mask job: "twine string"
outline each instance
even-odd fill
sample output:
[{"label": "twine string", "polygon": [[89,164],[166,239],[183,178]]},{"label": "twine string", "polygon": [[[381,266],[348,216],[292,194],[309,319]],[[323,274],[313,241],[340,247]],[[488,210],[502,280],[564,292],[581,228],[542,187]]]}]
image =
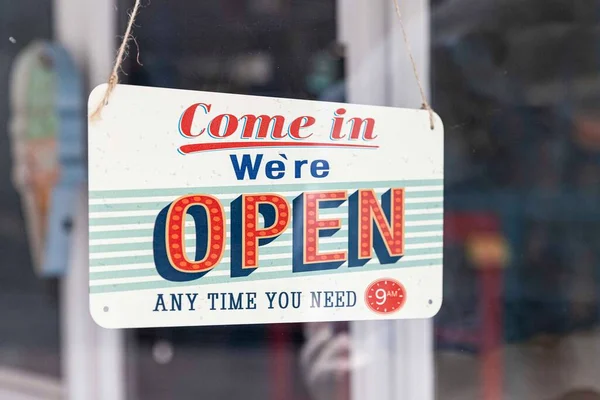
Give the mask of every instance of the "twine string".
[{"label": "twine string", "polygon": [[[141,0],[136,0],[133,10],[132,10],[123,40],[119,48],[112,72],[109,78],[107,87],[102,99],[90,117],[91,120],[96,120],[100,118],[104,108],[108,103],[111,95],[119,81],[118,72],[121,68],[127,52],[127,47],[130,40],[134,40],[137,47],[137,41],[132,35],[132,30],[141,6]],[[429,103],[421,80],[419,74],[403,19],[398,0],[394,0],[395,8],[399,20],[405,46],[412,66],[414,76],[419,89],[422,101],[422,109],[429,111],[430,123],[430,128],[434,130],[434,113]],[[139,63],[139,46],[138,48],[137,59]]]},{"label": "twine string", "polygon": [[[108,84],[106,90],[102,99],[94,111],[90,116],[91,121],[101,118],[102,111],[107,104],[114,89],[119,82],[119,78],[118,73],[121,68],[127,52],[127,48],[128,44],[131,39],[135,40],[131,34],[135,20],[139,12],[141,5],[141,0],[136,0],[133,10],[132,10],[123,40],[119,48],[112,72],[108,80]],[[139,61],[139,49],[138,51],[138,63]]]},{"label": "twine string", "polygon": [[396,13],[398,17],[407,53],[409,57],[412,67],[414,76],[418,86],[420,92],[422,103],[421,108],[429,112],[430,126],[431,130],[435,129],[434,120],[434,113],[429,103],[421,80],[419,74],[417,64],[414,57],[407,32],[404,23],[398,0],[394,0],[395,7]]}]

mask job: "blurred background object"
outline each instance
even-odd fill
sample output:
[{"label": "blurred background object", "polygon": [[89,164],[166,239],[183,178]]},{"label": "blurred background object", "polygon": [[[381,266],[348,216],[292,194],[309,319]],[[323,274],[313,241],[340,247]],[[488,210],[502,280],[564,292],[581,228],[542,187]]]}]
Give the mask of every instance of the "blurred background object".
[{"label": "blurred background object", "polygon": [[82,79],[78,70],[67,51],[61,46],[38,40],[25,48],[14,62],[11,75],[11,112],[10,125],[14,183],[21,197],[35,269],[43,277],[58,277],[65,273],[69,261],[68,252],[74,215],[74,207],[77,191],[85,181],[83,123],[81,116],[84,108]]},{"label": "blurred background object", "polygon": [[8,375],[43,376],[49,381],[58,382],[61,377],[58,299],[56,282],[39,279],[35,272],[34,259],[28,239],[24,215],[19,196],[13,183],[13,158],[11,154],[12,144],[8,132],[9,114],[10,72],[17,54],[37,39],[51,39],[51,0],[28,0],[16,2],[1,0],[0,8],[0,172],[0,304],[0,354],[0,366]]},{"label": "blurred background object", "polygon": [[596,400],[600,399],[600,395],[598,392],[591,390],[575,390],[577,391],[572,391],[559,398],[559,400]]}]

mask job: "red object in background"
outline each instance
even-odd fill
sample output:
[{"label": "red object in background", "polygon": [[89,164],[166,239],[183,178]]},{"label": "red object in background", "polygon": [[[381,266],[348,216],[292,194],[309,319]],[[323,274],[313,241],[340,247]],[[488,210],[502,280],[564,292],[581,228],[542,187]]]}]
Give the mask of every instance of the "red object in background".
[{"label": "red object in background", "polygon": [[500,233],[501,224],[499,218],[494,214],[483,212],[463,212],[461,213],[449,213],[445,216],[444,225],[444,241],[454,243],[463,243],[471,236],[475,234],[490,233]]},{"label": "red object in background", "polygon": [[271,351],[270,350],[271,369],[270,373],[271,391],[271,400],[293,399],[292,388],[292,384],[291,363],[293,362],[290,351],[286,348],[291,342],[291,325],[287,324],[276,324],[269,327]]},{"label": "red object in background", "polygon": [[502,347],[503,313],[501,299],[502,286],[503,286],[501,269],[497,267],[491,266],[480,272],[480,277],[482,293],[481,311],[482,317],[482,369],[483,395],[482,399],[487,400],[499,400],[503,398],[503,368]]},{"label": "red object in background", "polygon": [[339,378],[339,380],[337,388],[337,395],[335,400],[350,400],[350,373],[346,374],[345,374]]},{"label": "red object in background", "polygon": [[482,400],[500,400],[503,396],[502,321],[503,317],[501,299],[503,285],[502,278],[502,270],[507,258],[507,248],[501,230],[501,221],[496,215],[484,212],[478,213],[465,212],[446,215],[445,221],[445,236],[446,243],[460,243],[466,245],[479,276],[481,299],[480,306],[482,321],[481,329],[482,395]]},{"label": "red object in background", "polygon": [[575,140],[583,149],[590,151],[600,151],[600,118],[593,116],[582,116],[577,117],[575,120],[575,128],[574,132]]}]

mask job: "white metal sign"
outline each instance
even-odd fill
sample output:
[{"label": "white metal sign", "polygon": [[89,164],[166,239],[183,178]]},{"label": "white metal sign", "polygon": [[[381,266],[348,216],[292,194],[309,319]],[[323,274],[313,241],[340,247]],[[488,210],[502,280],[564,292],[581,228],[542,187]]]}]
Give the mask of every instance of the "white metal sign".
[{"label": "white metal sign", "polygon": [[[111,328],[413,318],[431,317],[439,310],[442,300],[443,166],[443,126],[438,117],[431,131],[427,111],[118,85],[99,119],[89,123],[90,303],[92,316],[100,325]],[[92,92],[88,105],[91,112],[101,100],[106,88],[103,84]]]}]

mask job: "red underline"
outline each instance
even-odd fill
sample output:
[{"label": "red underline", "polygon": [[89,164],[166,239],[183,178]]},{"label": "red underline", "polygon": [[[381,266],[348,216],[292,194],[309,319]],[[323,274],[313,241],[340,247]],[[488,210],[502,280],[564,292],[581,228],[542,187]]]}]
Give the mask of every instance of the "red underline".
[{"label": "red underline", "polygon": [[305,147],[327,147],[348,148],[371,149],[376,149],[380,146],[368,145],[334,143],[324,143],[306,142],[302,143],[294,142],[225,142],[221,143],[212,143],[190,144],[181,146],[179,149],[181,153],[186,154],[207,151],[230,149],[244,149],[267,147],[296,147],[300,148]]}]

